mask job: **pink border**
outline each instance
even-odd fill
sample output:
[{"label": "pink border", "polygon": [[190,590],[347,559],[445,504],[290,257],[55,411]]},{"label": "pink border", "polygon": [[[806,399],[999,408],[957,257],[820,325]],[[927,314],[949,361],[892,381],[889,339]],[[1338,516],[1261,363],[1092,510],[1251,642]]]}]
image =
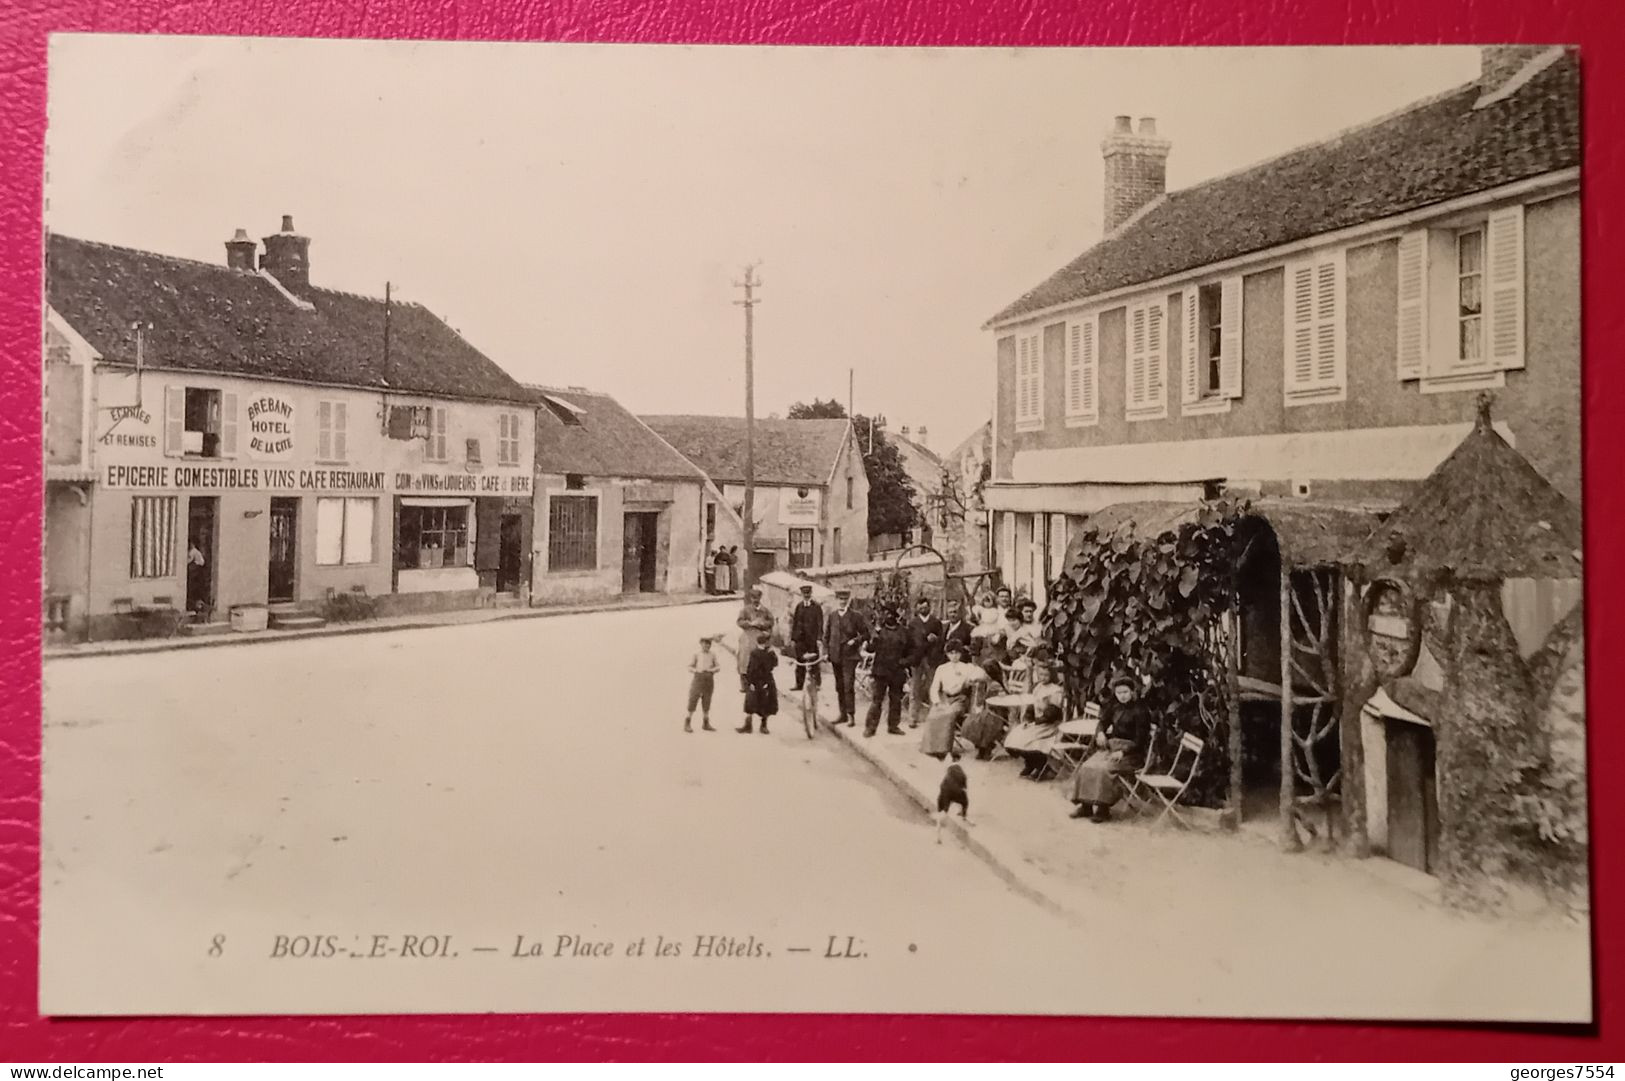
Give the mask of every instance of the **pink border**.
[{"label": "pink border", "polygon": [[[1620,358],[1625,352],[1625,305],[1611,294],[1625,282],[1625,237],[1620,199],[1625,137],[1625,21],[1606,17],[1613,0],[1531,5],[1527,0],[1380,0],[1371,4],[1272,4],[1231,0],[1146,0],[1098,9],[1005,0],[942,0],[862,4],[852,0],[670,1],[657,9],[625,0],[555,5],[457,0],[428,5],[386,0],[217,1],[208,5],[167,0],[13,0],[0,24],[0,81],[8,121],[0,127],[0,350],[17,376],[0,384],[0,484],[13,511],[13,551],[37,551],[40,525],[39,429],[40,235],[46,35],[61,30],[377,38],[904,45],[1193,45],[1525,41],[1581,44],[1586,82],[1585,245],[1587,518],[1593,555],[1615,552],[1622,521],[1621,494],[1609,475],[1625,450]],[[913,1059],[1469,1059],[1550,1063],[1625,1059],[1619,992],[1624,867],[1612,852],[1625,808],[1625,788],[1600,784],[1593,793],[1596,848],[1598,1023],[1592,1030],[1068,1019],[826,1016],[581,1015],[212,1020],[46,1021],[36,1015],[39,766],[39,579],[32,559],[0,560],[0,676],[12,704],[0,720],[0,1059],[16,1061],[168,1060],[842,1058]],[[1593,678],[1590,689],[1593,763],[1625,761],[1625,732],[1615,723],[1623,695],[1608,678]],[[1591,613],[1609,612],[1625,591],[1618,559],[1597,558],[1590,571]],[[1607,620],[1591,626],[1592,673],[1609,674],[1621,635]]]}]

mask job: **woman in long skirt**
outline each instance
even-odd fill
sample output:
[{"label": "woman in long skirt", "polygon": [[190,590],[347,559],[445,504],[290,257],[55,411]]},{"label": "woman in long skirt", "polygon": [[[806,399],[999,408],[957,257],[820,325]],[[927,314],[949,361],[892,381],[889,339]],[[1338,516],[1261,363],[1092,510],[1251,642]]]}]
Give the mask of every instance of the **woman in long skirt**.
[{"label": "woman in long skirt", "polygon": [[778,654],[764,637],[749,654],[745,678],[746,683],[743,711],[745,715],[743,726],[735,730],[744,734],[751,734],[753,718],[760,718],[760,732],[768,735],[768,718],[778,713],[778,698],[774,672],[779,660]]},{"label": "woman in long skirt", "polygon": [[969,712],[977,684],[986,684],[986,675],[981,669],[965,661],[965,644],[951,639],[945,646],[946,662],[937,668],[929,692],[930,708],[922,736],[921,752],[940,760],[950,754],[956,761],[959,756],[955,750],[955,737],[960,723]]},{"label": "woman in long skirt", "polygon": [[1123,675],[1112,682],[1114,700],[1106,703],[1095,737],[1096,752],[1083,762],[1073,776],[1070,798],[1078,806],[1071,817],[1103,822],[1110,818],[1110,808],[1121,796],[1120,776],[1136,773],[1143,765],[1151,737],[1151,726],[1144,706],[1135,699],[1136,685],[1132,678]]}]

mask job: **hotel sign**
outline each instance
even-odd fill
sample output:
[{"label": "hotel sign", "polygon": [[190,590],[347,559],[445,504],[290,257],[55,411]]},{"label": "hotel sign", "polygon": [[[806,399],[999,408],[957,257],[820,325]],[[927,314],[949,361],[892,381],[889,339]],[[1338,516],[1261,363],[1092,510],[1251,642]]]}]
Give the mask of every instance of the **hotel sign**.
[{"label": "hotel sign", "polygon": [[291,400],[274,393],[264,393],[250,400],[247,407],[247,450],[254,459],[283,461],[291,458],[294,442],[294,406]]},{"label": "hotel sign", "polygon": [[820,514],[820,494],[817,489],[804,488],[785,488],[780,490],[778,517],[780,524],[788,526],[818,526]]}]

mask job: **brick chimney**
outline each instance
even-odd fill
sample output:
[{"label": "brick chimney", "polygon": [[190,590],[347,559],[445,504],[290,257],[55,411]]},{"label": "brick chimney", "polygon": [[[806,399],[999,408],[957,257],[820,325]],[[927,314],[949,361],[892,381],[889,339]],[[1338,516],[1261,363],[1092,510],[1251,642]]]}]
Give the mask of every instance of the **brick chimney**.
[{"label": "brick chimney", "polygon": [[1497,45],[1480,47],[1480,104],[1488,103],[1483,99],[1498,100],[1508,88],[1507,84],[1533,60],[1548,51],[1549,46],[1533,45]]},{"label": "brick chimney", "polygon": [[1136,132],[1128,115],[1115,117],[1113,130],[1103,139],[1101,146],[1104,162],[1104,231],[1110,233],[1136,212],[1166,192],[1166,163],[1172,142],[1157,136],[1155,118],[1141,118]]},{"label": "brick chimney", "polygon": [[283,215],[281,231],[263,239],[265,249],[260,267],[270,273],[288,291],[297,294],[309,289],[309,238],[295,233],[292,215]]},{"label": "brick chimney", "polygon": [[923,448],[929,449],[928,442],[928,427],[922,424],[917,431],[916,442]]},{"label": "brick chimney", "polygon": [[230,269],[251,272],[256,268],[257,243],[248,237],[247,230],[238,227],[233,238],[225,242],[227,265]]}]

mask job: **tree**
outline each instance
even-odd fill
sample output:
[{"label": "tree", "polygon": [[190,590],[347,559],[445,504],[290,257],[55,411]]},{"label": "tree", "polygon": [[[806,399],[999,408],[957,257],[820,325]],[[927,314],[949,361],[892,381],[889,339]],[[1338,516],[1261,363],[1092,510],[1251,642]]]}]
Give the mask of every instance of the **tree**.
[{"label": "tree", "polygon": [[[868,528],[870,536],[906,533],[918,524],[918,513],[914,503],[915,493],[896,446],[887,438],[883,423],[860,414],[852,417],[869,484]],[[836,400],[815,399],[810,404],[797,402],[788,411],[788,419],[845,419],[849,416],[844,406]],[[873,433],[872,446],[870,441],[871,424]]]}]

